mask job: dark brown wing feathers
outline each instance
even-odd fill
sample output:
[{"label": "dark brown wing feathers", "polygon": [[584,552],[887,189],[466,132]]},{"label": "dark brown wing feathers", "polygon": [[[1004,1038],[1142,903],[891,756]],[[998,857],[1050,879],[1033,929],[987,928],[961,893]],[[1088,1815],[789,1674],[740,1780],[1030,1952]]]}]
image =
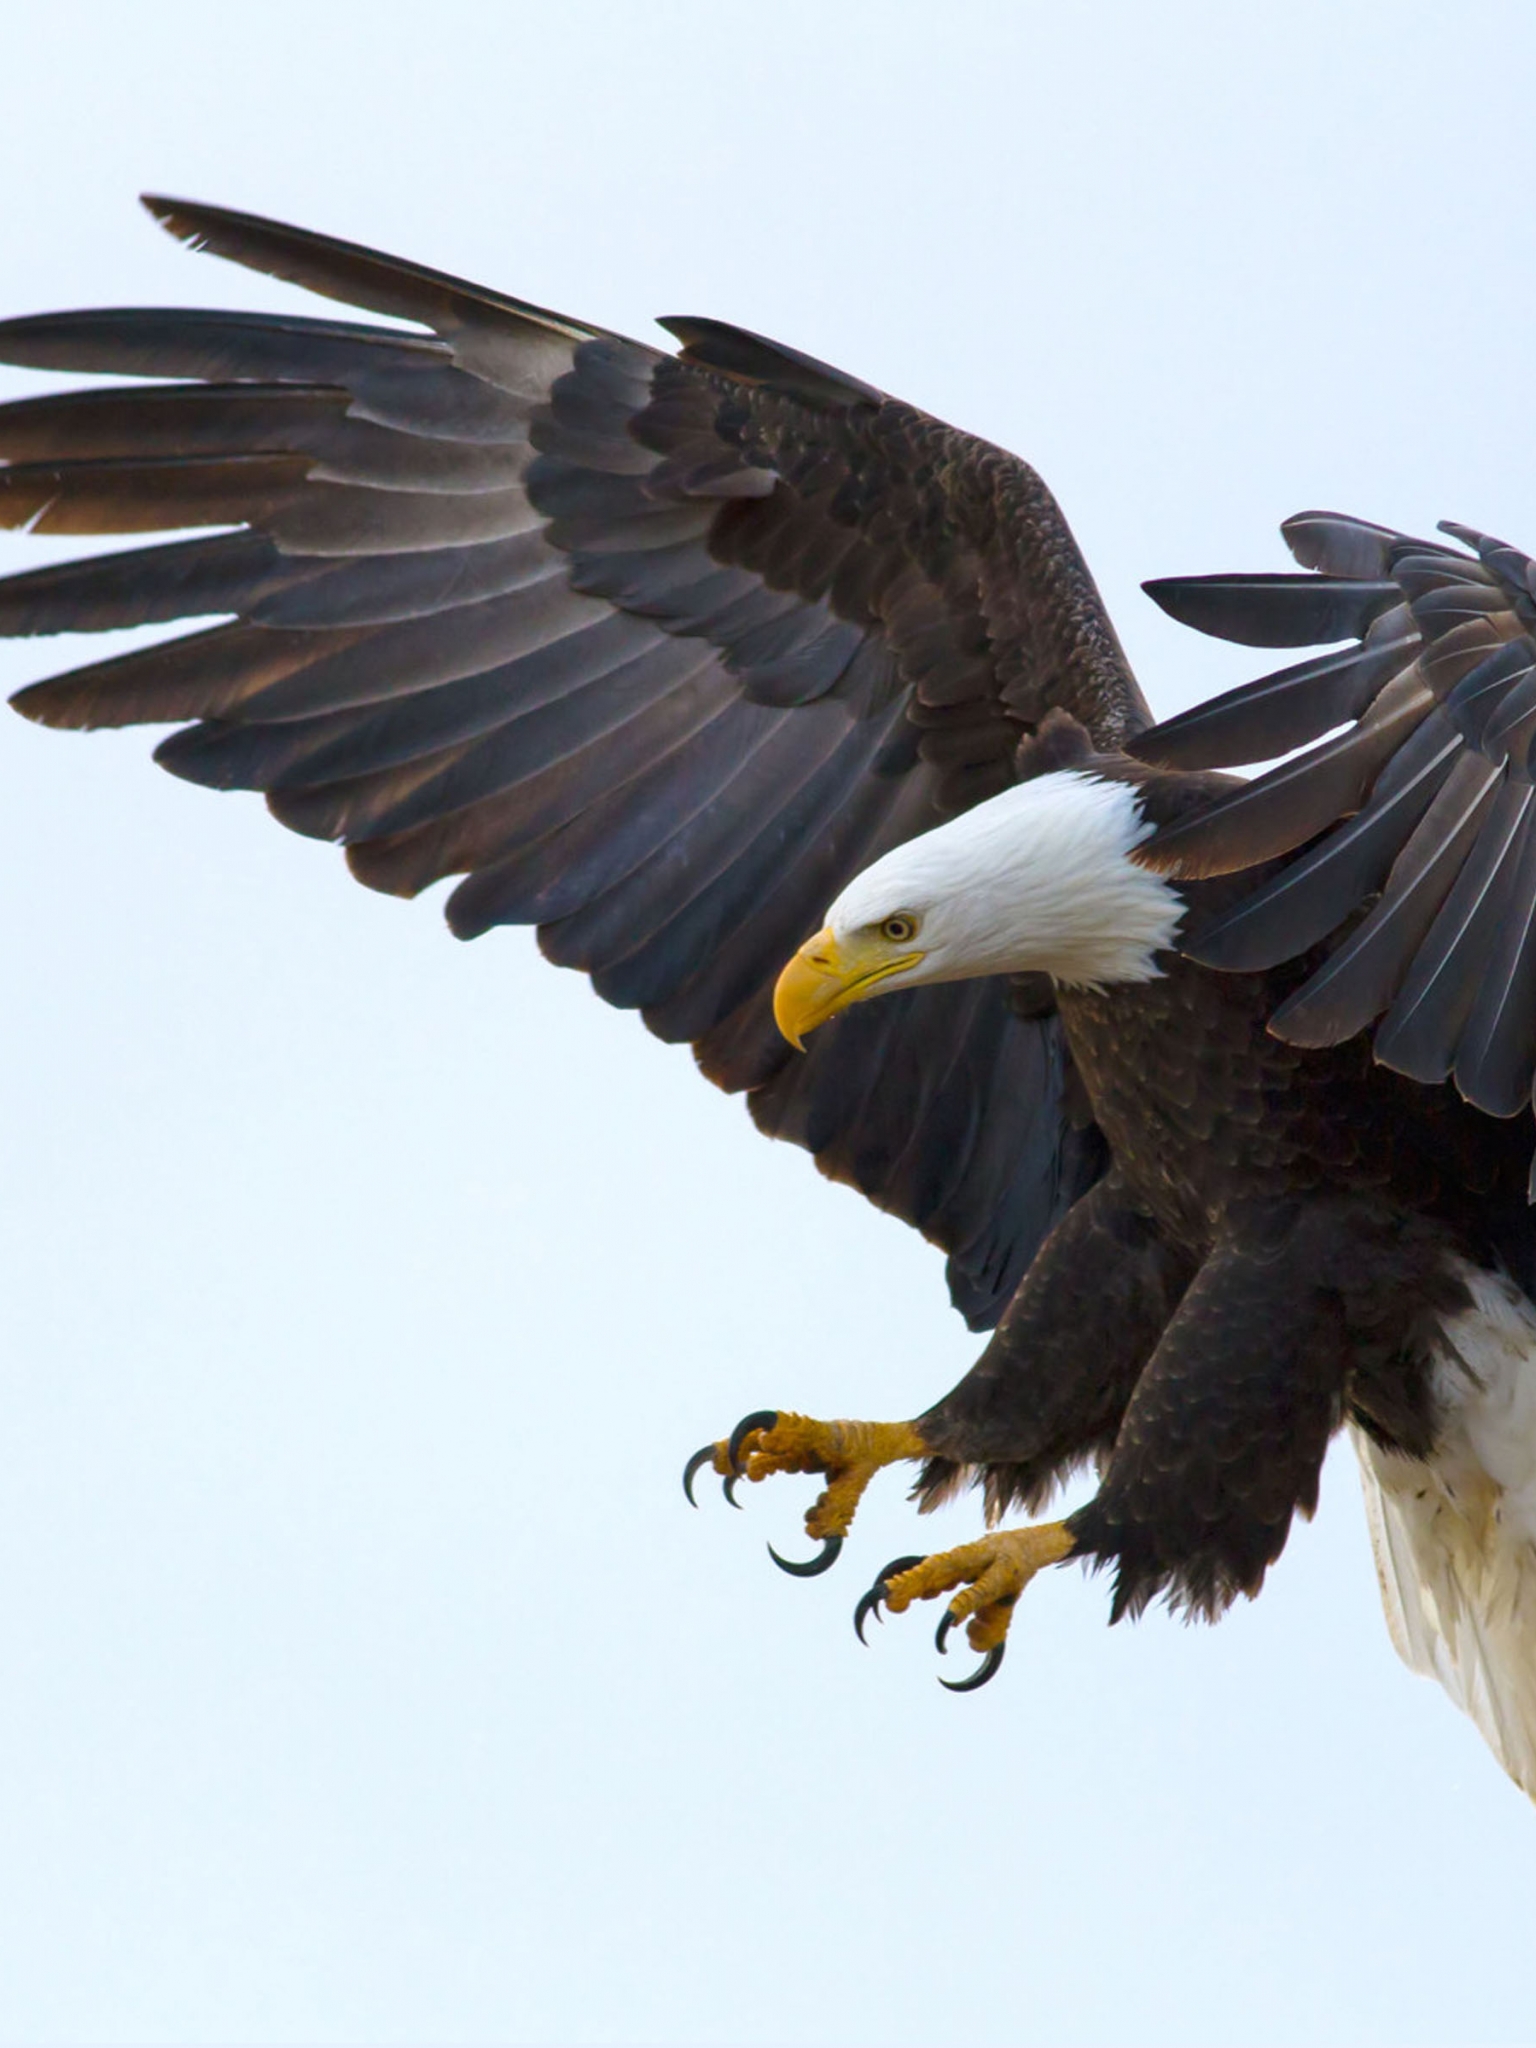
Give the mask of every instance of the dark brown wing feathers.
[{"label": "dark brown wing feathers", "polygon": [[1005,983],[925,991],[841,1020],[796,1058],[773,1031],[767,1000],[776,971],[848,879],[882,851],[1011,781],[1018,741],[1056,704],[1112,747],[1147,723],[1144,707],[1060,512],[1028,467],[807,356],[715,321],[673,320],[679,359],[441,273],[250,216],[156,199],[150,209],[181,240],[421,331],[339,320],[135,309],[42,316],[0,326],[0,357],[19,364],[158,381],[28,400],[0,411],[0,520],[52,533],[194,531],[194,537],[19,575],[0,585],[0,631],[26,635],[222,617],[228,622],[32,685],[15,700],[26,715],[60,727],[177,723],[157,757],[180,776],[215,787],[256,789],[294,830],[343,841],[360,880],[403,895],[455,874],[449,921],[465,937],[503,922],[537,922],[542,947],[668,1038],[691,1040],[712,1079],[750,1092],[754,1116],[946,1246],[955,1298],[975,1322],[995,1317],[1042,1235],[1103,1164],[1098,1134],[1068,1128],[1059,1027],[1015,1012]]},{"label": "dark brown wing feathers", "polygon": [[1132,741],[1141,758],[1176,767],[1253,761],[1292,745],[1307,750],[1222,798],[1206,813],[1157,836],[1144,851],[1151,863],[1188,874],[1227,872],[1302,849],[1217,921],[1191,932],[1186,951],[1217,968],[1269,968],[1339,933],[1323,964],[1272,1018],[1271,1029],[1298,1044],[1330,1045],[1375,1022],[1376,1058],[1420,1081],[1453,1079],[1466,1100],[1496,1116],[1510,1117],[1529,1103],[1536,1064],[1536,800],[1531,771],[1536,718],[1536,566],[1508,545],[1464,527],[1446,527],[1471,553],[1330,513],[1307,513],[1286,525],[1287,539],[1313,575],[1221,578],[1147,586],[1175,616],[1253,645],[1298,641],[1326,622],[1330,637],[1356,635],[1355,646],[1248,685]]}]

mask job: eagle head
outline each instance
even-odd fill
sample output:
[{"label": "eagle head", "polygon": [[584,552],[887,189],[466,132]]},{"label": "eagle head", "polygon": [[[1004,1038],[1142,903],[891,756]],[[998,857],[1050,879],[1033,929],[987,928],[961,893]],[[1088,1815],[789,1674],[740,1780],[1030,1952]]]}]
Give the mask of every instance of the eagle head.
[{"label": "eagle head", "polygon": [[1035,776],[922,836],[898,846],[856,877],[830,906],[823,929],[806,941],[784,969],[775,988],[774,1011],[781,1032],[801,1050],[806,1032],[850,1005],[886,991],[993,974],[1043,972],[1066,986],[1095,988],[1150,979],[1159,973],[1155,955],[1170,945],[1184,910],[1183,899],[1170,881],[1132,862],[1131,851],[1154,829],[1131,782],[1074,768]]}]

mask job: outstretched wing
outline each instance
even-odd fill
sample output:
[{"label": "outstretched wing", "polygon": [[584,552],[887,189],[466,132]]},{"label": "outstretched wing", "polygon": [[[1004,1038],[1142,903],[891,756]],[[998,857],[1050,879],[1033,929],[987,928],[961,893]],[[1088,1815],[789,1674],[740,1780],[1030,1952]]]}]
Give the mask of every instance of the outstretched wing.
[{"label": "outstretched wing", "polygon": [[1442,528],[1469,551],[1316,511],[1290,520],[1282,531],[1309,574],[1172,580],[1146,586],[1167,612],[1205,631],[1257,646],[1351,643],[1237,689],[1140,736],[1132,751],[1175,768],[1240,765],[1302,750],[1195,817],[1162,833],[1145,849],[1153,862],[1191,876],[1230,872],[1305,849],[1183,945],[1192,957],[1222,969],[1263,970],[1341,934],[1322,964],[1273,1017],[1271,1029],[1298,1045],[1331,1045],[1375,1023],[1374,1054],[1384,1064],[1425,1083],[1453,1079],[1465,1099],[1499,1118],[1514,1115],[1532,1099],[1536,1036],[1536,565],[1510,547],[1463,526]]},{"label": "outstretched wing", "polygon": [[690,1040],[709,1078],[748,1095],[754,1117],[946,1247],[955,1302],[977,1326],[995,1319],[1045,1231],[1101,1170],[1102,1142],[1067,1117],[1063,1049],[1054,1019],[1025,1015],[1002,981],[913,991],[851,1014],[797,1057],[776,1036],[768,1002],[775,974],[849,878],[886,849],[1010,782],[1017,741],[1060,704],[1111,747],[1147,723],[1144,707],[1065,522],[1029,467],[813,360],[717,322],[673,320],[677,357],[413,265],[249,216],[159,199],[150,208],[181,239],[409,327],[188,311],[108,311],[28,318],[0,326],[0,360],[161,381],[23,401],[0,411],[0,521],[48,533],[220,532],[23,574],[0,584],[0,632],[35,635],[218,617],[226,622],[23,689],[17,708],[56,727],[177,723],[156,757],[176,774],[219,788],[255,789],[293,830],[342,842],[361,881],[404,896],[457,874],[447,916],[460,937],[503,923],[536,923],[542,948],[669,1040]]}]

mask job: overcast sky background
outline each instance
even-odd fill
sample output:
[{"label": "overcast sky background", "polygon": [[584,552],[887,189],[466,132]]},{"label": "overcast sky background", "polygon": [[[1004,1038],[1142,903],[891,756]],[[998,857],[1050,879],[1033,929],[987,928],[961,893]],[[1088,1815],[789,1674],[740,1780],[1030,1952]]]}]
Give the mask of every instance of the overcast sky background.
[{"label": "overcast sky background", "polygon": [[[946,1308],[938,1254],[752,1131],[742,1110],[513,932],[457,947],[435,913],[356,889],[336,855],[152,769],[144,734],[79,740],[1,723],[5,1036],[0,1535],[0,2035],[3,2039],[1045,2044],[1524,2043],[1535,2039],[1536,1816],[1437,1689],[1404,1673],[1387,1643],[1348,1452],[1258,1602],[1209,1631],[1153,1618],[1109,1631],[1103,1585],[1058,1571],[1029,1591],[1001,1680],[970,1699],[937,1688],[930,1609],[854,1641],[849,1610],[886,1558],[973,1535],[972,1505],[917,1525],[892,1474],[874,1488],[839,1569],[807,1585],[774,1572],[762,1542],[794,1543],[810,1483],[788,1479],[690,1515],[676,1483],[685,1453],[765,1402],[823,1414],[910,1415],[958,1378],[978,1347]],[[6,12],[4,309],[119,302],[299,306],[300,295],[177,248],[132,203],[144,186],[247,206],[370,242],[644,336],[654,312],[709,312],[772,333],[1031,456],[1061,497],[1159,711],[1240,678],[1249,658],[1173,628],[1137,590],[1154,574],[1281,566],[1279,519],[1319,503],[1421,529],[1447,515],[1536,542],[1534,14],[1510,6],[846,5],[47,7]],[[82,657],[38,643],[4,651],[7,688]],[[71,551],[16,539],[0,566]]]}]

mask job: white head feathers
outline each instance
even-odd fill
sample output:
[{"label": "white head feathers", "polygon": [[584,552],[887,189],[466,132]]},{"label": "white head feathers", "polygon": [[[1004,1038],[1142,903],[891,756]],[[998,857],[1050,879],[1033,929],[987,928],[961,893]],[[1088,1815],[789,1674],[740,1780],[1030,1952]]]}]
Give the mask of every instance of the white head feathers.
[{"label": "white head feathers", "polygon": [[883,984],[889,989],[995,973],[1043,971],[1066,985],[1095,987],[1155,977],[1155,953],[1171,944],[1185,905],[1168,881],[1130,861],[1129,853],[1153,830],[1131,785],[1078,770],[1062,770],[1031,779],[893,851],[856,877],[830,907],[826,923],[840,941],[901,915],[914,921],[921,961]]}]

